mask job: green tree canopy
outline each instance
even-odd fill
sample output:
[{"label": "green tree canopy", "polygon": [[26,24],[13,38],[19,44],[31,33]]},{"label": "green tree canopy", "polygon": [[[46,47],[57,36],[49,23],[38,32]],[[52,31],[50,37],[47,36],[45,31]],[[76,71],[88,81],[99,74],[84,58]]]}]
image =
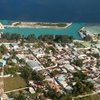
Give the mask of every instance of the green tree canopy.
[{"label": "green tree canopy", "polygon": [[76,59],[78,60],[74,60],[73,63],[74,64],[77,66],[82,67],[83,65],[83,60],[81,59]]},{"label": "green tree canopy", "polygon": [[36,39],[36,38],[34,34],[29,34],[26,39],[30,42],[34,42]]},{"label": "green tree canopy", "polygon": [[2,54],[6,54],[8,51],[8,49],[4,46],[6,45],[1,45],[0,47],[0,51]]},{"label": "green tree canopy", "polygon": [[32,69],[27,66],[23,66],[25,67],[21,68],[21,74],[22,72],[21,76],[28,82],[30,78],[31,80],[32,76]]},{"label": "green tree canopy", "polygon": [[40,72],[33,71],[32,74],[32,79],[36,82],[41,83],[39,84],[43,83],[44,78],[45,79],[44,75]]}]

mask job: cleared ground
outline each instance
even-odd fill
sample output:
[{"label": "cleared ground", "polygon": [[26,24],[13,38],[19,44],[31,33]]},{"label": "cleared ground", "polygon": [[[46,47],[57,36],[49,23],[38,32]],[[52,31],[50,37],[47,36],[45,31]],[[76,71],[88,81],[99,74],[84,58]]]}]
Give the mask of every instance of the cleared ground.
[{"label": "cleared ground", "polygon": [[0,78],[0,96],[3,94],[4,90],[4,83],[2,78]]},{"label": "cleared ground", "polygon": [[13,76],[15,77],[4,78],[4,91],[7,92],[5,91],[10,91],[16,89],[23,88],[27,86],[26,81],[25,83],[24,79],[19,76]]},{"label": "cleared ground", "polygon": [[96,94],[98,95],[95,95],[87,97],[76,99],[74,100],[100,100],[100,94]]}]

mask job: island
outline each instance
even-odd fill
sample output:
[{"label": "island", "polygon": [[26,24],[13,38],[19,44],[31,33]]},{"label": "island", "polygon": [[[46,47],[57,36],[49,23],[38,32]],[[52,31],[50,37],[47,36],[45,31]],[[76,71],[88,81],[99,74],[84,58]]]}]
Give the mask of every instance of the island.
[{"label": "island", "polygon": [[40,22],[14,22],[10,25],[4,25],[4,27],[13,27],[26,28],[63,28],[61,29],[69,27],[72,23],[54,23]]}]

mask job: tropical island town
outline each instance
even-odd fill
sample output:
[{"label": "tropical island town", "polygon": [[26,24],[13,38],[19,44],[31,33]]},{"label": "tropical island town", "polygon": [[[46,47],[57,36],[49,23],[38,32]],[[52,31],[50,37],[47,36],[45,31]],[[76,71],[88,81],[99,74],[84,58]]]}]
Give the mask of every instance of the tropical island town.
[{"label": "tropical island town", "polygon": [[100,34],[95,34],[88,31],[84,30],[84,27],[81,27],[78,31],[78,35],[80,35],[81,39],[77,39],[72,36],[66,35],[65,34],[61,35],[58,34],[54,35],[41,35],[37,37],[36,38],[35,34],[31,33],[26,36],[24,36],[18,33],[17,32],[12,34],[4,32],[1,31],[7,28],[8,27],[12,28],[14,27],[18,27],[22,28],[25,27],[38,28],[50,28],[54,28],[58,29],[60,28],[64,29],[70,27],[74,24],[72,23],[63,24],[52,23],[54,24],[46,23],[27,23],[27,24],[23,22],[22,23],[16,22],[18,23],[14,23],[11,25],[6,25],[0,24],[0,31],[1,29],[0,36],[0,94],[1,100],[100,100]]}]

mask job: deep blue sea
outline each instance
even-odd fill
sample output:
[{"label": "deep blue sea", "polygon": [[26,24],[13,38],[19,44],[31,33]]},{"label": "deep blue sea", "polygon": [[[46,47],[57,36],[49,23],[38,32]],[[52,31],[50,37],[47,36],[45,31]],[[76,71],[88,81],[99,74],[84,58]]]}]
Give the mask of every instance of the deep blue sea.
[{"label": "deep blue sea", "polygon": [[100,22],[100,0],[0,0],[0,19],[13,20],[33,21],[42,22]]}]

